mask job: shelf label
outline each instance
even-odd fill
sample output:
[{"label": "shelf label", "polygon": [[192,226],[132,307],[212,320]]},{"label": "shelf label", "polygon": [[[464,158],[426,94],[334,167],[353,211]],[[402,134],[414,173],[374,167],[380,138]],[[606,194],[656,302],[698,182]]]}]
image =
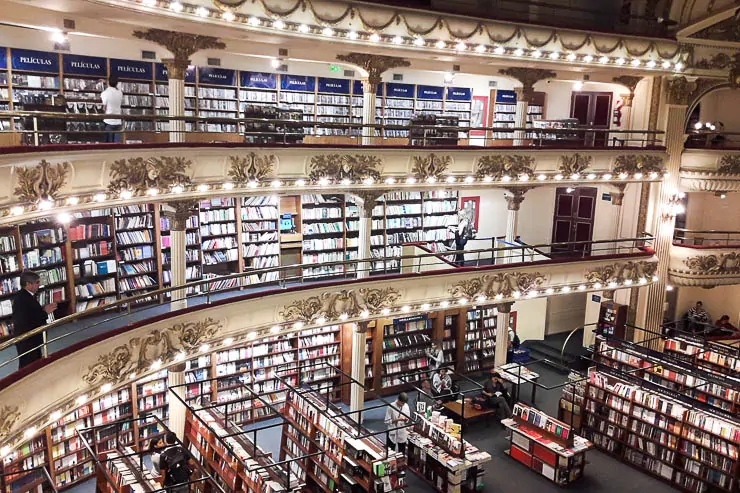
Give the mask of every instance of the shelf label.
[{"label": "shelf label", "polygon": [[444,87],[433,86],[419,85],[417,87],[416,95],[417,99],[436,100],[442,100],[444,95]]},{"label": "shelf label", "polygon": [[11,49],[11,57],[12,69],[17,70],[22,70],[44,72],[55,73],[59,73],[59,55],[56,53],[45,52],[33,50],[19,49]]},{"label": "shelf label", "polygon": [[472,101],[472,91],[470,88],[454,87],[447,87],[446,100],[459,101]]},{"label": "shelf label", "polygon": [[64,74],[104,77],[107,75],[107,59],[100,57],[84,56],[78,55],[62,54],[62,65]]},{"label": "shelf label", "polygon": [[591,298],[593,302],[601,303],[601,296],[594,294],[593,293]]},{"label": "shelf label", "polygon": [[7,48],[1,46],[0,51],[0,68],[7,68]]},{"label": "shelf label", "polygon": [[423,314],[421,315],[417,315],[405,317],[397,319],[393,319],[393,324],[404,323],[422,320],[426,320],[428,317],[428,315]]},{"label": "shelf label", "polygon": [[350,94],[350,82],[348,79],[326,78],[322,77],[318,79],[318,92],[326,93],[343,94]]},{"label": "shelf label", "polygon": [[[360,96],[364,94],[363,85],[361,80],[355,80],[353,83],[353,95]],[[383,92],[383,83],[377,85],[376,96],[382,96]]]},{"label": "shelf label", "polygon": [[[164,63],[155,63],[155,78],[157,81],[161,81],[165,82],[169,80],[168,73],[168,69]],[[195,83],[196,79],[196,67],[192,65],[187,67],[184,81],[187,83]]]},{"label": "shelf label", "polygon": [[414,85],[410,84],[394,83],[386,83],[385,85],[387,97],[412,98],[414,97]]},{"label": "shelf label", "polygon": [[513,104],[517,102],[516,92],[511,90],[496,90],[496,103]]},{"label": "shelf label", "polygon": [[232,86],[236,85],[236,71],[231,69],[226,69],[214,67],[198,67],[198,77],[199,83],[228,86]]},{"label": "shelf label", "polygon": [[271,73],[252,72],[246,71],[241,71],[240,74],[242,87],[265,89],[277,89],[277,74]]},{"label": "shelf label", "polygon": [[285,74],[280,76],[280,85],[281,89],[285,90],[314,92],[315,90],[316,77],[289,75]]},{"label": "shelf label", "polygon": [[110,75],[125,79],[132,79],[147,80],[151,81],[153,77],[153,66],[152,62],[148,62],[116,59],[110,59]]}]

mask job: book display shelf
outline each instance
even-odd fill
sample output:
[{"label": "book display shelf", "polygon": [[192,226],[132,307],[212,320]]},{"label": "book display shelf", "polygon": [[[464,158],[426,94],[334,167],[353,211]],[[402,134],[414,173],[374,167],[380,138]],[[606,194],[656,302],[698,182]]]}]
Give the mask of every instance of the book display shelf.
[{"label": "book display shelf", "polygon": [[[167,67],[162,63],[155,63],[155,114],[164,116],[169,114],[169,79]],[[186,69],[184,80],[184,116],[197,116],[198,105],[197,100],[196,68],[192,66]],[[169,122],[164,122],[160,121],[155,124],[158,131],[169,131]],[[194,130],[194,122],[186,121],[186,131],[190,131]]]},{"label": "book display shelf", "polygon": [[460,314],[448,314],[444,316],[444,320],[442,344],[445,364],[454,368],[458,368],[458,362],[457,351],[459,337],[458,333],[465,331],[458,328]]},{"label": "book display shelf", "polygon": [[[11,102],[8,66],[8,50],[0,47],[0,110],[7,111],[11,109]],[[2,118],[0,121],[0,131],[8,131],[11,127],[11,118]]]},{"label": "book display shelf", "polygon": [[450,239],[454,239],[454,234],[448,228],[458,226],[458,192],[454,191],[440,190],[442,191],[425,191],[422,195],[422,230],[423,232],[421,240],[431,244],[431,250],[435,252],[443,251],[442,243]]},{"label": "book display shelf", "polygon": [[[514,128],[517,102],[517,95],[515,91],[511,90],[495,90],[493,118],[492,117],[493,127],[500,128]],[[528,106],[527,115],[527,127],[532,127],[534,122],[544,119],[545,93],[535,92]],[[514,136],[513,132],[494,132],[492,136],[494,140],[513,140]],[[525,139],[532,139],[536,137],[534,133],[526,132]]]},{"label": "book display shelf", "polygon": [[[214,278],[221,274],[229,274],[239,271],[238,266],[240,254],[237,233],[237,217],[234,197],[224,197],[200,201],[200,211],[199,215],[203,272],[204,278]],[[231,280],[227,281],[216,281],[208,285],[209,289],[223,289],[231,287],[237,287],[238,280]]]},{"label": "book display shelf", "polygon": [[[155,209],[151,204],[141,204],[114,208],[116,247],[118,259],[119,292],[122,299],[126,297],[139,295],[159,288],[159,268],[157,258],[160,249],[156,248],[158,231],[154,225],[159,221],[159,208]],[[146,298],[138,302],[148,302],[152,299]]]},{"label": "book display shelf", "polygon": [[[405,484],[406,459],[402,454],[388,450],[382,441],[362,428],[337,407],[327,402],[321,394],[307,387],[290,393],[283,411],[285,421],[281,442],[280,461],[295,459],[295,471],[306,484],[309,491],[329,493],[389,492],[401,492]],[[311,437],[316,443],[307,442],[306,437]]]},{"label": "book display shelf", "polygon": [[154,72],[152,62],[137,61],[117,59],[109,59],[109,76],[118,76],[119,82],[118,88],[123,92],[121,109],[123,113],[130,116],[124,121],[124,131],[134,133],[126,138],[127,142],[139,140],[134,132],[141,131],[154,131],[156,127],[154,122],[145,118],[136,119],[137,116],[151,116],[155,114],[154,106],[155,102],[155,97],[153,89],[154,81]]},{"label": "book display shelf", "polygon": [[31,438],[25,441],[15,450],[2,459],[1,466],[3,475],[4,491],[22,491],[28,486],[26,485],[35,480],[34,468],[45,467],[49,470],[50,466],[50,458],[49,445],[51,441],[48,427]]},{"label": "book display shelf", "polygon": [[11,317],[12,317],[12,297],[16,291],[20,290],[20,274],[22,270],[23,261],[20,252],[20,243],[19,230],[14,227],[0,229],[0,340],[10,337],[13,329]]},{"label": "book display shelf", "polygon": [[75,302],[75,311],[79,312],[105,305],[117,300],[118,277],[115,246],[117,243],[114,237],[114,219],[111,209],[98,209],[88,211],[78,212],[73,215],[74,222],[67,226],[67,234],[71,248],[72,269],[74,280]]},{"label": "book display shelf", "polygon": [[606,372],[591,372],[587,387],[584,426],[584,433],[602,450],[649,474],[665,480],[681,490],[701,493],[715,491],[735,491],[737,480],[738,447],[740,443],[740,424],[735,416],[724,413],[694,408],[686,402],[682,395],[649,389],[637,382],[632,382]]},{"label": "book display shelf", "polygon": [[137,405],[136,410],[136,418],[141,414],[147,415],[136,423],[135,437],[138,443],[142,443],[163,435],[166,431],[160,422],[167,423],[169,416],[167,381],[167,370],[165,369],[135,381],[135,391]]},{"label": "book display shelf", "polygon": [[[107,70],[107,59],[98,57],[81,57],[64,54],[62,58],[62,68],[61,72],[62,82],[61,87],[66,105],[66,112],[84,115],[105,114],[100,95],[107,86],[104,80]],[[67,143],[93,143],[103,141],[103,134],[98,132],[104,132],[104,123],[100,121],[79,120],[66,122],[66,130],[74,133],[68,134]],[[94,133],[83,133],[87,131]]]},{"label": "book display shelf", "polygon": [[[280,266],[280,250],[278,224],[279,214],[279,198],[275,196],[241,197],[241,230],[242,255],[245,269],[259,269]],[[255,275],[250,278],[250,284],[269,283],[276,282],[280,279],[278,271],[264,274]]]},{"label": "book display shelf", "polygon": [[438,492],[442,493],[466,491],[470,492],[483,490],[483,480],[484,472],[481,466],[492,459],[490,454],[461,439],[461,426],[442,416],[437,412],[431,412],[428,416],[417,412],[413,431],[409,432],[408,447],[408,468]]},{"label": "book display shelf", "polygon": [[27,223],[20,226],[21,252],[23,268],[33,270],[40,276],[41,286],[37,293],[37,300],[42,306],[54,302],[59,303],[54,315],[67,313],[70,297],[69,293],[66,248],[67,238],[65,228],[46,221],[39,221],[34,223]]},{"label": "book display shelf", "polygon": [[467,326],[465,332],[464,355],[465,367],[464,369],[466,373],[476,372],[491,368],[496,365],[494,363],[497,311],[492,307],[482,309],[478,308],[467,311],[466,314]]},{"label": "book display shelf", "polygon": [[565,486],[583,477],[586,462],[585,453],[593,448],[593,443],[575,434],[575,430],[567,424],[551,417],[541,411],[517,402],[512,411],[512,418],[503,420],[502,424],[511,432],[509,447],[506,453],[511,457],[560,486]]},{"label": "book display shelf", "polygon": [[567,423],[576,430],[580,430],[581,426],[586,388],[586,380],[578,372],[571,372],[568,376],[568,382],[563,388],[558,406],[558,419]]},{"label": "book display shelf", "polygon": [[123,446],[119,450],[110,450],[100,453],[96,477],[96,492],[103,493],[113,493],[152,492],[161,489],[161,487],[150,470],[140,467],[135,458],[136,454],[132,448]]},{"label": "book display shelf", "polygon": [[[302,233],[303,237],[302,250],[302,263],[338,262],[347,259],[348,254],[346,250],[347,243],[345,215],[346,203],[344,195],[325,195],[313,194],[301,196],[302,210]],[[346,275],[345,269],[343,265],[303,268],[303,276],[314,278],[327,278]]]},{"label": "book display shelf", "polygon": [[713,373],[728,375],[736,378],[740,376],[740,355],[737,350],[721,344],[712,343],[699,338],[684,336],[664,340],[664,353],[669,354],[688,363],[690,366],[702,368]]},{"label": "book display shelf", "polygon": [[403,318],[395,319],[389,324],[383,326],[382,357],[382,371],[380,385],[384,392],[391,392],[391,389],[406,386],[409,382],[401,378],[406,374],[411,373],[421,377],[421,372],[428,368],[429,360],[427,353],[431,348],[432,334],[432,320],[425,315],[419,315]]},{"label": "book display shelf", "polygon": [[[186,223],[185,236],[185,242],[186,282],[190,282],[202,279],[202,268],[200,255],[201,241],[199,222],[199,211],[197,206],[191,209],[191,214]],[[162,278],[162,287],[169,287],[172,281],[171,276],[171,235],[170,237],[171,224],[170,219],[160,210],[159,230],[161,258]],[[194,294],[198,288],[188,288],[188,295]]]},{"label": "book display shelf", "polygon": [[644,348],[597,337],[595,347],[599,349],[594,354],[595,362],[622,372],[630,371],[635,377],[640,378],[673,392],[681,393],[686,398],[732,414],[740,414],[740,378],[691,366],[680,360],[675,360]]},{"label": "book display shelf", "polygon": [[615,303],[611,301],[605,301],[601,303],[597,328],[597,334],[624,339],[626,338],[626,327],[628,306]]},{"label": "book display shelf", "polygon": [[[215,67],[199,67],[197,71],[198,84],[197,88],[198,116],[202,118],[221,118],[226,119],[238,117],[238,84],[237,71]],[[204,132],[235,133],[239,130],[236,123],[210,123],[200,122],[198,130]]]}]

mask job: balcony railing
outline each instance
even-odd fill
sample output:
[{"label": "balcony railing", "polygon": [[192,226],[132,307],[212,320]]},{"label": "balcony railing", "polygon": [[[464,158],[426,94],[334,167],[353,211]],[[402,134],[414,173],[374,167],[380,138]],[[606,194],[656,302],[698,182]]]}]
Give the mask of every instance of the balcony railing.
[{"label": "balcony railing", "polygon": [[[510,147],[516,139],[524,146],[540,148],[662,148],[663,132],[647,130],[615,130],[585,126],[571,126],[567,128],[538,128],[470,127],[435,125],[397,125],[349,123],[330,123],[317,120],[284,120],[257,118],[201,118],[192,116],[174,117],[155,115],[111,115],[21,111],[0,111],[0,141],[5,145],[40,146],[74,144],[100,144],[107,134],[114,135],[123,143],[167,143],[178,133],[182,142],[229,142],[259,145],[278,144],[379,145],[409,146],[414,147],[437,146],[455,147],[459,146]],[[107,132],[102,119],[120,119],[124,121],[123,130]]]},{"label": "balcony railing", "polygon": [[[428,270],[435,270],[439,273],[453,273],[461,269],[468,271],[491,268],[495,262],[511,265],[538,265],[549,262],[555,264],[573,259],[594,260],[615,255],[647,254],[653,238],[641,237],[595,241],[532,245],[525,248],[540,251],[556,248],[560,250],[569,248],[577,252],[570,259],[542,260],[521,263],[523,246],[490,248],[430,253],[425,252],[393,257],[356,259],[334,262],[300,264],[260,269],[191,282],[181,286],[161,289],[144,294],[125,298],[110,304],[68,316],[8,340],[0,345],[0,379],[13,372],[11,366],[20,356],[10,349],[19,342],[34,336],[42,335],[43,343],[26,352],[32,352],[40,348],[44,357],[104,332],[167,313],[172,309],[169,303],[187,301],[188,306],[206,304],[229,297],[242,296],[251,292],[265,292],[265,287],[252,284],[250,277],[277,273],[276,291],[308,285],[329,285],[326,273],[303,275],[303,268],[309,268],[314,272],[323,268],[328,272],[342,272],[330,278],[336,281],[353,280],[360,271],[383,279],[399,275],[396,269],[394,275],[388,272],[400,265],[400,275],[418,274]],[[472,259],[460,267],[448,261],[446,272],[438,269],[442,257],[463,254]]]},{"label": "balcony railing", "polygon": [[680,228],[676,228],[674,234],[673,244],[686,247],[716,248],[731,247],[737,248],[740,247],[740,231],[708,230],[693,230]]},{"label": "balcony railing", "polygon": [[740,149],[740,132],[711,131],[707,130],[692,130],[687,136],[685,147],[693,149],[720,149],[735,150]]}]

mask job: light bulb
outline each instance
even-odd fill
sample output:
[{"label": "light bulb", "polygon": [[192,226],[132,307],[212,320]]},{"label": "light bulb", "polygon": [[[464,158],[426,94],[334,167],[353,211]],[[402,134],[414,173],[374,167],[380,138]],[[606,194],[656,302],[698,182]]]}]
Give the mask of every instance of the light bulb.
[{"label": "light bulb", "polygon": [[477,46],[476,45],[475,51],[478,53],[484,53],[486,50],[487,49],[485,45],[481,44]]},{"label": "light bulb", "polygon": [[627,62],[626,61],[624,58],[620,57],[614,62],[618,65],[623,65]]},{"label": "light bulb", "polygon": [[651,60],[647,62],[646,67],[651,69],[656,67],[656,62],[653,60]]},{"label": "light bulb", "polygon": [[322,34],[325,36],[330,36],[328,37],[334,36],[335,33],[333,29],[329,27],[325,27],[322,31]]},{"label": "light bulb", "polygon": [[130,190],[122,190],[120,193],[120,198],[126,200],[124,199],[128,199],[132,198],[133,194],[134,193]]},{"label": "light bulb", "polygon": [[302,187],[306,185],[306,181],[302,179],[300,179],[295,181],[295,185],[299,187]]},{"label": "light bulb", "polygon": [[608,173],[604,174],[602,178],[605,180],[610,180],[612,178],[612,174]]},{"label": "light bulb", "polygon": [[542,52],[538,50],[536,50],[531,53],[531,56],[535,58],[539,58],[542,56]]},{"label": "light bulb", "polygon": [[575,61],[577,57],[574,53],[571,53],[566,57],[568,61]]},{"label": "light bulb", "polygon": [[169,7],[170,9],[175,12],[179,12],[178,13],[183,11],[183,6],[181,3],[177,2],[174,2],[169,5]]},{"label": "light bulb", "polygon": [[71,196],[73,197],[68,197],[66,201],[68,205],[69,205],[73,206],[78,204],[79,202],[79,198],[75,196]]},{"label": "light bulb", "polygon": [[112,388],[112,384],[110,383],[106,383],[101,387],[101,391],[104,393],[109,393]]},{"label": "light bulb", "polygon": [[416,37],[413,42],[414,45],[420,47],[421,47],[425,46],[425,42],[423,38],[419,37]]},{"label": "light bulb", "polygon": [[458,42],[455,47],[457,51],[463,51],[467,49],[467,47],[466,43],[462,42]]},{"label": "light bulb", "polygon": [[545,181],[547,178],[547,176],[543,174],[539,174],[537,178],[539,181]]},{"label": "light bulb", "polygon": [[201,17],[208,17],[210,12],[209,11],[207,8],[203,7],[199,7],[195,10],[195,14]]},{"label": "light bulb", "polygon": [[72,220],[72,216],[69,213],[63,212],[57,215],[57,221],[63,224],[67,224],[68,223]]},{"label": "light bulb", "polygon": [[602,64],[607,64],[609,62],[609,58],[607,56],[603,56],[599,58],[599,62]]},{"label": "light bulb", "polygon": [[409,177],[406,179],[406,183],[409,184],[413,184],[417,181],[415,177]]},{"label": "light bulb", "polygon": [[350,31],[347,33],[347,37],[351,40],[357,40],[358,38],[358,33],[355,31]]},{"label": "light bulb", "polygon": [[248,24],[252,26],[259,26],[261,22],[259,18],[252,16],[251,15],[248,19]]},{"label": "light bulb", "polygon": [[308,33],[309,31],[309,27],[305,24],[300,24],[298,28],[298,31],[302,33]]},{"label": "light bulb", "polygon": [[564,286],[561,290],[562,293],[569,293],[571,290],[572,289],[568,286]]},{"label": "light bulb", "polygon": [[381,39],[380,35],[376,33],[372,33],[369,38],[370,41],[373,42],[379,42]]},{"label": "light bulb", "polygon": [[210,188],[208,184],[201,184],[197,186],[197,191],[201,192],[205,192],[209,190],[209,188]]},{"label": "light bulb", "polygon": [[252,180],[247,183],[247,187],[252,189],[257,188],[259,184],[258,183],[257,181]]},{"label": "light bulb", "polygon": [[465,183],[473,183],[475,180],[476,179],[472,176],[468,176],[464,179]]},{"label": "light bulb", "polygon": [[158,189],[154,188],[149,188],[147,191],[147,195],[150,196],[154,196],[158,195],[159,191]]},{"label": "light bulb", "polygon": [[410,312],[411,308],[409,307],[411,306],[405,305],[401,307],[402,312],[406,313]]},{"label": "light bulb", "polygon": [[[275,334],[279,333],[280,331],[280,327],[279,325],[275,325],[270,328],[270,333]],[[300,324],[300,322],[297,323]]]},{"label": "light bulb", "polygon": [[446,182],[449,183],[454,183],[456,182],[456,178],[454,176],[450,176],[446,178]]},{"label": "light bulb", "polygon": [[681,71],[683,68],[683,64],[680,62],[676,62],[678,63],[675,63],[674,67],[676,71]]},{"label": "light bulb", "polygon": [[445,308],[449,307],[450,303],[448,300],[442,300],[444,301],[440,302],[440,307]]},{"label": "light bulb", "polygon": [[226,11],[222,13],[222,18],[227,21],[230,22],[234,21],[236,17],[234,13],[230,11]]},{"label": "light bulb", "polygon": [[549,57],[551,60],[555,60],[559,59],[560,55],[558,52],[554,52],[550,53]]},{"label": "light bulb", "polygon": [[633,59],[631,63],[632,66],[635,67],[639,67],[641,65],[641,61],[638,59]]},{"label": "light bulb", "polygon": [[282,20],[278,19],[274,21],[273,20],[272,27],[273,27],[277,29],[284,29],[286,26],[284,22]]},{"label": "light bulb", "polygon": [[519,48],[515,50],[514,53],[515,56],[522,56],[524,54],[524,50],[520,48]]},{"label": "light bulb", "polygon": [[589,63],[593,61],[593,56],[591,55],[587,55],[583,58],[584,62]]},{"label": "light bulb", "polygon": [[184,187],[181,185],[176,185],[172,187],[171,192],[177,194],[181,193],[184,191]]},{"label": "light bulb", "polygon": [[394,184],[396,181],[397,180],[393,177],[387,177],[385,181],[386,184]]},{"label": "light bulb", "polygon": [[446,47],[446,43],[442,40],[438,40],[435,44],[435,46],[439,49],[443,49]]},{"label": "light bulb", "polygon": [[271,186],[275,188],[281,187],[282,186],[282,182],[279,180],[274,180],[271,182]]},{"label": "light bulb", "polygon": [[206,352],[210,349],[210,345],[206,343],[202,344],[199,348],[201,352]]},{"label": "light bulb", "polygon": [[494,53],[497,55],[503,55],[505,52],[505,48],[501,46],[497,46],[494,50]]},{"label": "light bulb", "polygon": [[662,68],[665,69],[669,69],[671,66],[671,62],[667,61],[664,61],[662,64]]},{"label": "light bulb", "polygon": [[271,61],[270,61],[272,68],[276,69],[280,67],[281,63],[280,59],[276,58],[271,58]]},{"label": "light bulb", "polygon": [[398,35],[392,38],[392,43],[398,45],[399,45],[403,44],[404,40],[404,38]]}]

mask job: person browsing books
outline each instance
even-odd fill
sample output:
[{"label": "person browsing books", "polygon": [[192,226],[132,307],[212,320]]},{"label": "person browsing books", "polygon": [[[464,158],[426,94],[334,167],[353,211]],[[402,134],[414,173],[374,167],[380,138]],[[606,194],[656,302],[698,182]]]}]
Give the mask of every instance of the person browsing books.
[{"label": "person browsing books", "polygon": [[442,366],[438,372],[433,375],[432,385],[435,394],[441,401],[452,400],[453,386],[452,380],[448,372],[448,368]]},{"label": "person browsing books", "polygon": [[189,484],[182,484],[189,482],[193,470],[190,457],[187,452],[177,441],[176,435],[172,431],[165,434],[165,447],[159,458],[160,465],[159,465],[162,484],[167,489],[168,493],[185,493],[189,492],[190,488]]},{"label": "person browsing books", "polygon": [[509,395],[502,378],[500,374],[496,372],[492,372],[490,378],[485,382],[482,394],[487,398],[488,406],[497,413],[498,419],[505,419],[511,417],[512,412],[508,401],[509,399]]},{"label": "person browsing books", "polygon": [[[13,330],[16,337],[46,324],[49,316],[57,307],[57,303],[52,302],[42,307],[36,299],[36,295],[40,286],[40,277],[36,272],[26,270],[22,272],[20,278],[20,289],[13,298],[12,311]],[[18,342],[16,346],[19,357],[19,368],[25,367],[42,358],[41,346],[43,345],[43,335],[39,333]]]},{"label": "person browsing books", "polygon": [[408,423],[411,415],[408,403],[408,397],[406,393],[402,391],[398,396],[396,401],[387,408],[384,422],[387,427],[387,448],[400,452],[405,454],[408,437],[408,432],[407,428],[397,428]]},{"label": "person browsing books", "polygon": [[437,341],[433,341],[430,349],[426,353],[431,360],[429,366],[430,370],[435,371],[440,369],[444,363],[444,353],[440,343]]}]

